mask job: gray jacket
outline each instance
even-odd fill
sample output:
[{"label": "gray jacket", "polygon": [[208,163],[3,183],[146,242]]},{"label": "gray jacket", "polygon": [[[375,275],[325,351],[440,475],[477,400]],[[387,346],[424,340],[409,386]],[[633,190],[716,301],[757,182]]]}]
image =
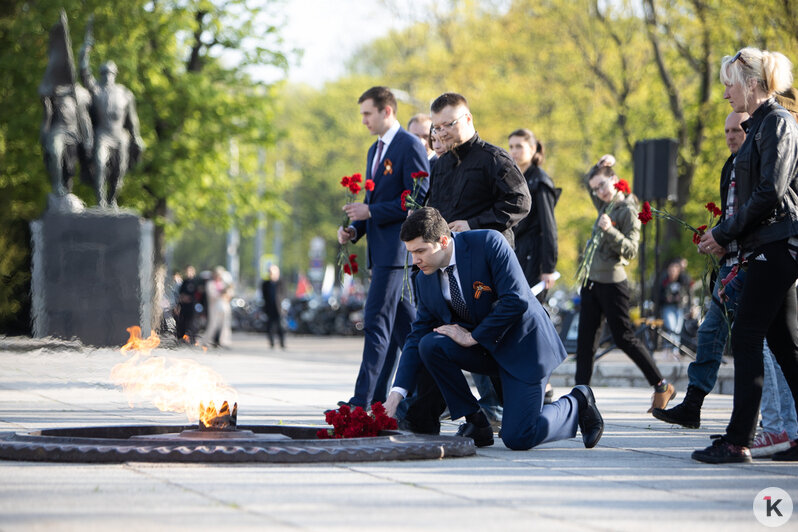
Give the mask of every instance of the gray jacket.
[{"label": "gray jacket", "polygon": [[765,244],[798,235],[798,125],[793,117],[783,108],[770,99],[761,105],[742,126],[747,132],[746,139],[737,154],[734,165],[738,210],[734,216],[725,220],[712,230],[713,237],[721,246],[727,246],[732,240],[737,240],[744,251],[752,251]]}]

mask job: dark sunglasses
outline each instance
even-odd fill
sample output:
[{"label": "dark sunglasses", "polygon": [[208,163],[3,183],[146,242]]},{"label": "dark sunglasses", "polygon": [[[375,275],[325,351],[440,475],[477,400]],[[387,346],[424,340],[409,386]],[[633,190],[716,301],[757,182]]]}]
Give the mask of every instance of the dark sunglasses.
[{"label": "dark sunglasses", "polygon": [[749,65],[744,59],[742,56],[742,52],[738,51],[732,58],[729,64],[733,64],[734,62],[738,60],[744,65],[749,68]]}]

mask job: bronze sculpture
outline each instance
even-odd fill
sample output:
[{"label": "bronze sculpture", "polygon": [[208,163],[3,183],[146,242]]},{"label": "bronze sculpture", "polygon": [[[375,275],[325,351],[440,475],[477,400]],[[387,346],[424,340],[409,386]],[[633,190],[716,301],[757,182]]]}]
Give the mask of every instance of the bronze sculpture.
[{"label": "bronze sculpture", "polygon": [[116,198],[127,170],[137,163],[144,148],[144,144],[139,133],[139,122],[135,107],[135,100],[132,91],[114,81],[118,72],[116,64],[111,60],[101,66],[99,83],[94,79],[89,66],[89,53],[94,44],[90,20],[79,58],[81,79],[91,95],[91,114],[94,131],[92,155],[92,177],[98,204],[102,207],[117,207]]},{"label": "bronze sculpture", "polygon": [[50,37],[48,65],[38,91],[45,111],[40,131],[40,141],[42,145],[45,165],[51,180],[53,190],[49,203],[58,210],[79,211],[84,207],[81,201],[70,193],[77,163],[80,162],[81,178],[90,182],[90,164],[93,140],[93,131],[89,110],[91,97],[87,90],[75,82],[75,72],[66,14],[62,9],[60,20],[51,30]]}]

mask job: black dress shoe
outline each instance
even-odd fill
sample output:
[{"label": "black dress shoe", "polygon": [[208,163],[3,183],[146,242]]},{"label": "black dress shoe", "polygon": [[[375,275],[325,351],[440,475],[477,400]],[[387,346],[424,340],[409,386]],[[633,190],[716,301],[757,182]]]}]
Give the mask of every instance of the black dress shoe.
[{"label": "black dress shoe", "polygon": [[596,405],[593,393],[590,387],[585,385],[577,385],[572,389],[571,394],[578,392],[585,398],[587,403],[585,407],[579,409],[579,413],[578,422],[583,439],[583,442],[586,448],[592,448],[597,444],[603,434],[604,426],[604,421]]},{"label": "black dress shoe", "polygon": [[476,427],[473,423],[467,422],[460,425],[458,430],[455,436],[472,438],[477,447],[484,447],[494,445],[493,430],[490,425],[483,427]]}]

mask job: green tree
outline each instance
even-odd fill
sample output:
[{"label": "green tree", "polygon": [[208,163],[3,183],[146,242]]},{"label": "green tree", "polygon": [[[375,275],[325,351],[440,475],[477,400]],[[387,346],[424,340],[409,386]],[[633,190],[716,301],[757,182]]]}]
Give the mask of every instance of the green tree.
[{"label": "green tree", "polygon": [[[250,65],[273,65],[285,69],[287,61],[275,22],[272,2],[254,8],[245,0],[135,0],[120,3],[101,0],[46,2],[6,1],[0,13],[0,67],[4,71],[0,85],[3,101],[15,103],[0,108],[0,153],[3,168],[0,177],[0,223],[13,229],[0,237],[0,243],[7,252],[0,262],[0,323],[28,321],[23,308],[29,275],[26,224],[42,213],[49,187],[38,144],[38,129],[42,117],[36,89],[46,67],[49,28],[58,20],[58,10],[63,6],[68,14],[73,44],[79,47],[88,17],[93,14],[96,45],[92,53],[93,66],[112,58],[119,66],[119,81],[135,94],[142,133],[147,148],[139,165],[129,173],[119,199],[120,206],[134,209],[155,222],[156,264],[163,264],[166,238],[174,239],[197,222],[212,220],[215,227],[226,228],[237,222],[245,233],[253,227],[240,221],[251,219],[256,213],[282,211],[279,186],[264,188],[256,171],[257,149],[274,143],[274,88],[252,80],[247,72]],[[87,186],[77,185],[74,191],[90,204],[94,198]],[[238,147],[236,156],[231,156],[231,141]],[[240,171],[229,171],[234,164]]]}]

